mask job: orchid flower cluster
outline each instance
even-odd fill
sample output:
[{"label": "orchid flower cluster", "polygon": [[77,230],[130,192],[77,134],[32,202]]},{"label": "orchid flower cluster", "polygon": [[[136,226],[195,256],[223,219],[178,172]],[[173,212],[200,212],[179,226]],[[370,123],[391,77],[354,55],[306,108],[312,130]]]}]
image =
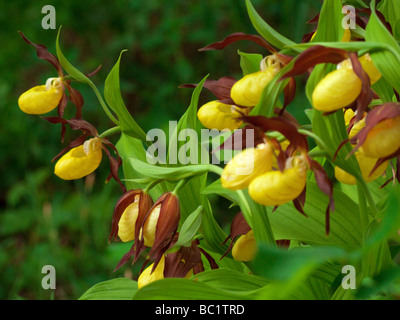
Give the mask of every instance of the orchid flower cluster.
[{"label": "orchid flower cluster", "polygon": [[[99,166],[105,151],[110,163],[110,176],[120,185],[122,193],[113,211],[109,241],[130,242],[132,246],[116,265],[116,271],[131,260],[135,264],[141,257],[145,260],[137,279],[138,297],[146,297],[146,287],[164,291],[162,278],[183,278],[167,284],[185,287],[181,281],[201,282],[192,287],[195,297],[205,298],[201,294],[206,292],[219,297],[271,297],[279,290],[297,298],[295,289],[311,278],[334,291],[331,297],[343,296],[342,288],[333,282],[339,275],[337,260],[355,263],[361,275],[358,285],[362,285],[362,279],[374,276],[383,270],[384,261],[392,260],[388,243],[399,243],[400,224],[397,211],[392,213],[385,204],[377,205],[373,193],[378,192],[386,202],[400,180],[400,79],[395,71],[400,65],[400,47],[394,37],[392,21],[376,8],[374,0],[369,9],[361,0],[353,18],[357,29],[344,29],[342,9],[345,1],[326,0],[319,14],[309,21],[315,28],[297,44],[276,32],[262,19],[250,2],[246,0],[249,16],[259,35],[235,33],[205,47],[199,51],[221,50],[240,41],[253,41],[264,50],[263,54],[240,54],[243,75],[238,79],[228,75],[216,80],[206,77],[197,84],[183,84],[181,88],[194,88],[190,106],[179,122],[174,135],[187,128],[198,130],[202,127],[227,133],[218,149],[231,148],[236,154],[223,165],[205,164],[175,165],[145,163],[145,147],[150,145],[143,131],[126,109],[121,95],[118,76],[121,56],[105,81],[104,100],[90,79],[97,71],[85,75],[72,66],[62,53],[57,37],[57,57],[47,51],[46,47],[34,43],[21,33],[24,40],[37,49],[38,57],[52,63],[59,75],[22,94],[18,102],[20,109],[27,114],[42,115],[57,109],[57,116],[45,117],[50,123],[62,125],[62,141],[68,127],[81,132],[80,136],[68,144],[56,157],[54,173],[63,180],[80,179],[94,172]],[[71,86],[72,81],[84,82],[93,88],[106,114],[117,126],[99,134],[95,127],[83,119],[83,96]],[[274,259],[278,256],[281,263],[296,261],[302,250],[329,245],[336,249],[324,252],[327,260],[308,253],[301,259],[310,263],[312,271],[324,270],[333,276],[315,280],[312,274],[295,269],[300,263],[293,266],[297,276],[289,279],[282,275]],[[231,221],[229,236],[215,219],[209,197],[213,193],[231,200],[233,207],[239,207]],[[302,124],[286,110],[296,105],[299,85],[304,80],[309,106],[305,111],[311,123]],[[387,233],[368,237],[387,216],[393,218]],[[69,100],[76,106],[76,116],[71,119],[64,119],[64,110]],[[216,97],[198,107],[200,93],[203,88]],[[381,259],[378,269],[371,268],[365,256]],[[115,147],[107,136],[120,133],[120,139]],[[252,133],[252,146],[242,145],[250,129]],[[226,290],[218,287],[224,280],[233,281]],[[380,3],[379,9],[385,12],[391,0]],[[232,287],[244,283],[253,284],[236,290]],[[216,174],[217,178],[210,185],[209,174]],[[281,290],[288,282],[293,291]],[[307,221],[314,221],[306,231]],[[329,261],[332,269],[324,269]],[[279,285],[270,283],[279,279]],[[196,141],[196,148],[202,145]]]}]

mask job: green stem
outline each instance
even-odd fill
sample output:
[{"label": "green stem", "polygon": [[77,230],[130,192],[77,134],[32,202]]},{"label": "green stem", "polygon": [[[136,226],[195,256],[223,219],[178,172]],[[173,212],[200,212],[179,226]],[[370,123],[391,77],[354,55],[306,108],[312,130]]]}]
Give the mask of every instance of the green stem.
[{"label": "green stem", "polygon": [[359,179],[358,182],[361,187],[372,212],[372,214],[375,218],[377,216],[379,212],[374,201],[369,189],[364,179]]},{"label": "green stem", "polygon": [[111,128],[105,131],[99,135],[100,138],[104,138],[114,134],[117,133],[121,132],[121,128],[118,126]]},{"label": "green stem", "polygon": [[114,116],[109,109],[109,108],[103,99],[100,93],[97,88],[92,81],[88,81],[90,86],[93,90],[101,105],[104,111],[110,119],[112,121],[118,126],[119,124],[119,122]]},{"label": "green stem", "polygon": [[368,225],[369,221],[368,213],[367,202],[363,188],[360,181],[359,182],[358,180],[357,185],[358,202],[359,208],[361,225],[363,233],[364,234]]},{"label": "green stem", "polygon": [[312,132],[304,129],[298,129],[298,132],[305,135],[310,137],[314,139],[321,148],[325,150],[324,151],[332,157],[331,153],[329,149],[325,143],[319,136]]},{"label": "green stem", "polygon": [[154,186],[163,181],[162,179],[157,179],[149,183],[146,187],[144,191],[144,193],[148,193],[150,189],[152,189]]},{"label": "green stem", "polygon": [[183,188],[183,186],[187,183],[189,179],[183,179],[179,181],[172,192],[172,193],[176,195],[179,191],[179,190]]}]

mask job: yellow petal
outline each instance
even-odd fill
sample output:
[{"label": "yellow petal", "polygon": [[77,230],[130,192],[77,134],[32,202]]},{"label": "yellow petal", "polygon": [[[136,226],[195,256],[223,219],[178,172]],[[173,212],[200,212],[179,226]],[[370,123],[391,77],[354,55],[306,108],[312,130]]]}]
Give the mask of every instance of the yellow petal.
[{"label": "yellow petal", "polygon": [[87,141],[83,145],[73,148],[67,153],[60,158],[57,162],[55,166],[55,174],[62,179],[66,180],[70,180],[79,179],[91,173],[97,169],[100,164],[102,157],[101,140],[98,138],[94,138]]},{"label": "yellow petal", "polygon": [[118,235],[122,242],[126,242],[134,240],[135,232],[135,227],[139,212],[138,207],[139,203],[140,195],[136,195],[133,202],[126,208],[121,216],[120,220],[118,224]]},{"label": "yellow petal", "polygon": [[350,121],[352,120],[355,115],[355,113],[352,109],[348,109],[344,111],[344,117],[346,126],[349,125]]},{"label": "yellow petal", "polygon": [[381,77],[381,73],[379,71],[375,66],[373,63],[371,58],[369,54],[368,53],[359,58],[361,65],[368,75],[370,79],[371,84],[373,84],[377,82]]},{"label": "yellow petal", "polygon": [[218,101],[212,101],[202,106],[198,111],[197,115],[199,120],[206,128],[211,129],[216,129],[220,131],[226,129],[233,130],[238,129],[243,122],[239,119],[241,115],[237,110],[235,106],[222,103]]},{"label": "yellow petal", "polygon": [[161,205],[163,204],[159,204],[153,208],[146,220],[143,227],[143,233],[144,243],[146,246],[151,247],[154,243],[157,224],[160,213]]},{"label": "yellow petal", "polygon": [[233,158],[229,162],[225,167],[221,176],[221,182],[223,187],[233,190],[238,190],[247,188],[250,182],[256,177],[270,170],[272,165],[272,153],[270,145],[267,143],[257,145],[257,148],[249,148],[244,150]]},{"label": "yellow petal", "polygon": [[234,84],[231,89],[231,97],[234,102],[238,105],[242,106],[251,107],[257,105],[261,97],[263,91],[265,87],[274,77],[278,73],[280,69],[280,65],[277,59],[273,55],[265,57],[261,64],[261,71],[249,74],[245,76]]},{"label": "yellow petal", "polygon": [[347,66],[328,73],[316,86],[312,95],[312,101],[315,109],[325,112],[332,112],[347,106],[354,102],[361,92],[362,83],[351,67]]},{"label": "yellow petal", "polygon": [[295,161],[302,158],[300,157],[294,157],[298,159],[293,159],[294,164],[293,167],[288,167],[282,172],[278,170],[274,171],[270,171],[254,179],[249,186],[249,194],[254,201],[260,204],[271,206],[281,205],[297,198],[303,190],[306,184],[306,167],[303,160]]},{"label": "yellow petal", "polygon": [[370,130],[365,141],[359,150],[363,153],[368,157],[373,158],[383,158],[391,155],[400,148],[400,117],[386,119],[377,124],[374,128]]},{"label": "yellow petal", "polygon": [[63,94],[63,90],[61,85],[61,81],[57,78],[52,81],[50,85],[43,85],[34,87],[29,90],[25,92],[19,97],[18,102],[19,107],[24,113],[31,114],[35,114],[35,115],[48,113],[57,107],[61,99]]},{"label": "yellow petal", "polygon": [[257,252],[257,244],[255,240],[253,230],[250,230],[249,232],[244,235],[241,235],[236,241],[232,249],[232,255],[235,261],[252,261],[254,258]]},{"label": "yellow petal", "polygon": [[365,118],[362,119],[354,124],[349,133],[349,138],[352,139],[361,129],[365,127]]},{"label": "yellow petal", "polygon": [[152,264],[143,271],[140,275],[138,279],[138,287],[139,289],[153,282],[164,278],[164,273],[163,275],[164,269],[165,259],[163,255],[157,266],[153,272],[151,272],[152,269],[154,264]]}]

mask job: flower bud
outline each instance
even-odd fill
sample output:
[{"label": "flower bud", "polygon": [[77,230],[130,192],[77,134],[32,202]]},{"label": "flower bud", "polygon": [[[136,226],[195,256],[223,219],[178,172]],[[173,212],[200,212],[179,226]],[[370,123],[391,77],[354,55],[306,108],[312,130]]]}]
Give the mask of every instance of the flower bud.
[{"label": "flower bud", "polygon": [[54,171],[56,175],[62,179],[66,180],[70,180],[79,179],[91,173],[97,169],[100,164],[102,157],[102,146],[101,139],[96,137],[88,140],[82,145],[71,149],[68,153],[64,154],[56,163]]},{"label": "flower bud", "polygon": [[[220,131],[226,129],[233,130],[237,129],[241,126],[242,122],[240,119],[241,114],[237,111],[237,107],[233,105],[227,105],[216,100],[208,103],[202,106],[198,111],[197,115],[199,120],[206,128],[211,129],[216,129]],[[243,109],[243,112],[247,113],[247,109]]]},{"label": "flower bud", "polygon": [[246,234],[240,236],[236,241],[232,249],[232,255],[235,261],[252,261],[254,258],[256,254],[257,250],[257,244],[254,235],[253,230],[249,230]]},{"label": "flower bud", "polygon": [[381,77],[382,76],[378,69],[377,69],[373,63],[371,58],[369,54],[367,53],[359,58],[359,60],[364,70],[368,75],[370,79],[371,85],[377,82]]},{"label": "flower bud", "polygon": [[221,176],[221,182],[223,187],[233,190],[238,190],[246,188],[254,178],[269,171],[272,165],[272,153],[270,145],[267,143],[263,143],[254,148],[249,148],[244,150],[233,158],[229,162],[225,167]]},{"label": "flower bud", "polygon": [[400,116],[393,118],[387,118],[375,125],[368,133],[366,139],[359,149],[365,156],[373,158],[384,158],[391,155],[395,152],[400,148]]},{"label": "flower bud", "polygon": [[242,106],[251,107],[257,105],[265,87],[274,77],[278,73],[280,69],[280,64],[273,54],[263,59],[261,63],[261,70],[257,72],[249,74],[245,76],[234,84],[231,89],[231,97],[236,104]]},{"label": "flower bud", "polygon": [[157,247],[169,239],[170,241],[177,230],[180,218],[180,210],[178,197],[173,192],[166,192],[159,198],[150,210],[145,219],[142,232],[143,232],[144,244],[145,246],[152,247],[156,252],[159,248]]},{"label": "flower bud", "polygon": [[313,92],[312,97],[312,102],[315,109],[325,112],[332,112],[347,106],[356,100],[360,93],[362,86],[362,82],[353,70],[351,62],[347,60],[343,62],[341,67],[329,73],[318,83]]},{"label": "flower bud", "polygon": [[63,95],[63,91],[62,80],[59,78],[51,78],[47,80],[46,85],[36,86],[25,92],[19,97],[18,104],[20,109],[24,112],[28,114],[35,114],[35,115],[48,113],[57,107]]},{"label": "flower bud", "polygon": [[[382,176],[388,167],[389,161],[386,161],[383,163],[371,174],[372,170],[373,170],[378,159],[374,158],[366,157],[362,152],[356,152],[355,155],[359,165],[363,179],[368,183],[373,181]],[[335,169],[335,176],[337,180],[345,184],[354,185],[357,183],[356,178],[342,169],[336,166]]]},{"label": "flower bud", "polygon": [[296,156],[288,159],[285,170],[283,172],[279,170],[274,171],[270,171],[254,179],[249,186],[249,194],[255,202],[268,206],[277,206],[288,202],[298,197],[302,192],[306,184],[306,173],[307,169],[305,161],[302,156]]}]

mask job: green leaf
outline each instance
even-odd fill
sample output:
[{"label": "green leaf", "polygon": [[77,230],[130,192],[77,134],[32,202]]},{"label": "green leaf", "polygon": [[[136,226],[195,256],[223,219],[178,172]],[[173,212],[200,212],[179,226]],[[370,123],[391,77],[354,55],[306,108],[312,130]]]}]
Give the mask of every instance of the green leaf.
[{"label": "green leaf", "polygon": [[247,10],[248,10],[248,14],[254,27],[262,37],[266,40],[271,44],[279,49],[283,49],[284,47],[293,45],[296,43],[282,35],[273,29],[269,24],[265,22],[257,12],[253,6],[250,0],[246,0]]},{"label": "green leaf", "polygon": [[255,275],[242,273],[237,271],[226,269],[214,269],[197,274],[194,278],[198,281],[214,287],[220,289],[231,291],[250,291],[259,289],[267,284],[268,282],[266,279]]},{"label": "green leaf", "polygon": [[383,0],[379,3],[378,8],[378,10],[384,15],[387,21],[391,24],[392,28],[394,28],[397,22],[400,18],[400,7],[398,1],[399,0]]},{"label": "green leaf", "polygon": [[308,181],[306,189],[306,201],[304,211],[307,215],[306,217],[299,213],[290,202],[278,207],[274,212],[268,213],[272,229],[277,240],[288,239],[300,241],[312,245],[331,245],[349,248],[349,247],[358,248],[362,242],[362,236],[358,206],[355,202],[344,193],[334,188],[335,211],[330,214],[330,234],[327,236],[325,232],[325,210],[328,203],[328,197],[320,191],[315,182]]},{"label": "green leaf", "polygon": [[192,241],[197,232],[200,227],[202,219],[202,214],[203,208],[204,207],[200,206],[194,212],[187,217],[181,228],[179,232],[179,236],[178,240],[175,244],[174,247],[186,246],[190,247]]},{"label": "green leaf", "polygon": [[400,292],[400,288],[399,284],[400,278],[400,269],[398,266],[390,269],[386,270],[372,278],[373,279],[368,279],[362,283],[362,285],[356,295],[357,299],[372,299],[376,296],[383,293],[388,294],[390,299],[390,293],[395,293],[398,295]]},{"label": "green leaf", "polygon": [[[146,163],[146,152],[142,142],[139,140],[131,136],[121,132],[121,136],[119,140],[116,145],[119,154],[122,159],[122,166],[124,174],[124,181],[126,186],[128,190],[135,189],[144,189],[149,181],[142,183],[134,180],[137,179],[149,178],[134,166],[131,161],[137,161],[144,164],[150,165]],[[150,190],[150,195],[154,198],[152,199],[157,199],[163,192],[162,185],[157,185]],[[153,177],[149,177],[153,180],[156,179]]]},{"label": "green leaf", "polygon": [[158,166],[150,164],[146,162],[133,157],[129,158],[126,158],[132,168],[143,176],[148,177],[155,179],[163,179],[171,181],[177,181],[197,175],[205,173],[209,171],[213,171],[218,169],[218,167],[211,165],[204,164],[194,165],[190,165],[178,167],[174,167]]},{"label": "green leaf", "polygon": [[118,278],[102,282],[95,285],[85,292],[78,300],[131,300],[137,290],[137,282],[127,278]]},{"label": "green leaf", "polygon": [[189,300],[187,299],[196,300],[225,300],[248,299],[252,298],[246,293],[234,292],[220,289],[200,282],[187,279],[177,279],[167,278],[153,282],[137,291],[137,292],[133,298],[135,300]]},{"label": "green leaf", "polygon": [[[202,80],[196,87],[192,95],[191,102],[185,113],[180,119],[173,133],[172,134],[169,142],[167,162],[170,164],[175,164],[180,165],[179,160],[179,153],[188,149],[195,150],[197,154],[194,155],[190,154],[190,163],[208,163],[208,153],[207,158],[203,157],[204,152],[201,152],[202,145],[198,143],[198,139],[200,131],[197,127],[197,114],[199,97],[203,87],[204,83],[209,76],[205,76]],[[190,134],[191,130],[195,131],[197,135],[196,139],[193,138],[189,136],[181,137],[180,133],[186,133]],[[189,140],[186,144],[183,140],[189,138]]]},{"label": "green leaf", "polygon": [[104,94],[105,99],[110,107],[114,111],[118,118],[121,131],[133,137],[145,142],[146,140],[146,133],[142,129],[136,122],[132,117],[128,110],[127,110],[121,95],[119,76],[120,61],[123,53],[127,50],[123,50],[120,54],[117,62],[108,75],[105,81]]},{"label": "green leaf", "polygon": [[400,81],[397,70],[400,70],[400,61],[399,57],[400,53],[400,46],[379,19],[376,14],[375,9],[375,0],[371,1],[371,8],[372,12],[366,29],[365,40],[385,44],[389,47],[391,47],[391,51],[379,52],[371,53],[371,59],[373,60],[374,64],[381,73],[384,78],[394,87],[397,92],[400,92]]},{"label": "green leaf", "polygon": [[61,65],[66,72],[76,80],[83,83],[90,84],[91,82],[89,78],[73,66],[65,57],[61,50],[59,43],[59,39],[61,28],[60,26],[57,36],[56,41],[56,46],[57,58],[58,58]]},{"label": "green leaf", "polygon": [[240,65],[243,72],[243,76],[244,76],[251,73],[258,72],[260,69],[260,64],[263,57],[261,54],[250,54],[242,52],[238,50],[238,52],[240,56]]},{"label": "green leaf", "polygon": [[321,9],[317,31],[313,40],[313,42],[324,41],[340,41],[342,38],[344,33],[344,29],[342,25],[343,15],[342,10],[342,6],[341,1],[335,0],[325,0]]},{"label": "green leaf", "polygon": [[375,225],[366,236],[365,245],[364,249],[367,250],[376,246],[387,240],[391,236],[397,232],[400,228],[400,215],[398,214],[400,211],[400,189],[398,186],[394,186],[388,198],[385,210],[380,220],[379,224]]},{"label": "green leaf", "polygon": [[279,281],[295,281],[301,279],[303,279],[318,267],[327,262],[327,261],[340,259],[341,260],[350,258],[350,254],[342,248],[330,246],[331,247],[321,247],[309,248],[311,247],[296,248],[288,250],[261,245],[254,261],[253,266],[257,273],[265,277],[270,280]]}]

